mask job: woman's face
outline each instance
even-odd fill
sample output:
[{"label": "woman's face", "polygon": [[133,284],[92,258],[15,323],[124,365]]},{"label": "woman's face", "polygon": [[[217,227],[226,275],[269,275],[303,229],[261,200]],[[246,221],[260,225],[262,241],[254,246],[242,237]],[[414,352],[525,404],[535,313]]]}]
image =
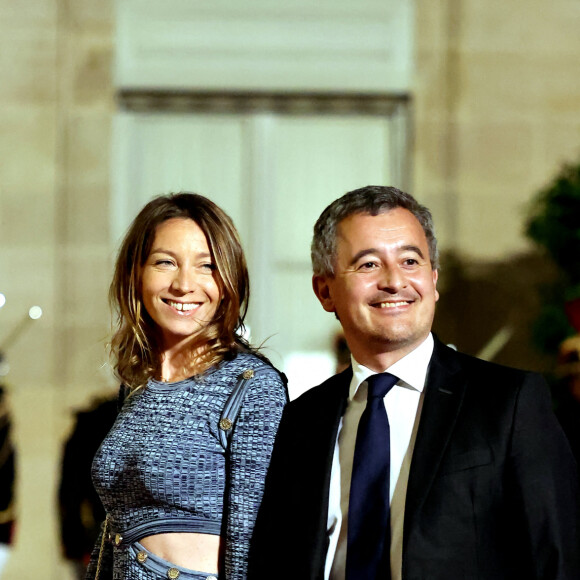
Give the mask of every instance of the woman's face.
[{"label": "woman's face", "polygon": [[164,348],[168,349],[185,342],[195,335],[212,321],[221,300],[221,295],[217,275],[205,234],[194,220],[183,218],[172,218],[162,223],[157,227],[152,248],[141,273],[141,293],[144,306],[149,315],[158,327]]}]

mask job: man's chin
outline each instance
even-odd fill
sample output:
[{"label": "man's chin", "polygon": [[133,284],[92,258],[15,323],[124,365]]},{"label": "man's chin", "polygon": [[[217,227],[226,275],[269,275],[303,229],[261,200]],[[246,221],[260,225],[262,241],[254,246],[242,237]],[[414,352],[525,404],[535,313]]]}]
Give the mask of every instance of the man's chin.
[{"label": "man's chin", "polygon": [[376,337],[376,341],[374,341],[378,348],[384,352],[392,352],[400,350],[412,350],[418,346],[427,338],[429,331],[422,333],[412,334],[407,331],[384,333]]}]

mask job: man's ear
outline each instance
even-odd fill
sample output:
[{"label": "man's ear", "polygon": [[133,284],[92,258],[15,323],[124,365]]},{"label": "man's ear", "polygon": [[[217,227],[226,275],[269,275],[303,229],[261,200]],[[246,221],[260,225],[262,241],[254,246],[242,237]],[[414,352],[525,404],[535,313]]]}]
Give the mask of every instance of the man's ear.
[{"label": "man's ear", "polygon": [[438,279],[438,270],[436,269],[434,270],[433,271],[433,282],[435,290],[435,301],[438,301],[439,299],[439,293],[436,288]]},{"label": "man's ear", "polygon": [[336,312],[331,293],[328,277],[323,275],[314,275],[312,279],[313,290],[325,311],[330,312]]}]

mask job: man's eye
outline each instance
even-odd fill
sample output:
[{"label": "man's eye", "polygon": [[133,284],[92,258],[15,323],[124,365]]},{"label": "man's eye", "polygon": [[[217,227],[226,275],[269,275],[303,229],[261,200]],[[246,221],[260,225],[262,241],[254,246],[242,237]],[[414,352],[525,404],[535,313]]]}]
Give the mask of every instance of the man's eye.
[{"label": "man's eye", "polygon": [[360,265],[359,268],[360,269],[366,270],[373,269],[377,266],[376,265],[374,262],[367,262]]},{"label": "man's eye", "polygon": [[418,262],[416,259],[412,258],[408,258],[404,260],[404,264],[408,266],[413,266],[418,264]]}]

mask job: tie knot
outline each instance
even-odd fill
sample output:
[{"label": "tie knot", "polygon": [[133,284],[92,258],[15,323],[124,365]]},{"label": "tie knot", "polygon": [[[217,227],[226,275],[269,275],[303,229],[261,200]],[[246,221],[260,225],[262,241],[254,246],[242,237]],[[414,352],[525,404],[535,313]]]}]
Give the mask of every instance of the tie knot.
[{"label": "tie knot", "polygon": [[397,377],[389,373],[381,373],[370,376],[367,380],[368,388],[368,399],[375,398],[383,398],[398,381]]}]

